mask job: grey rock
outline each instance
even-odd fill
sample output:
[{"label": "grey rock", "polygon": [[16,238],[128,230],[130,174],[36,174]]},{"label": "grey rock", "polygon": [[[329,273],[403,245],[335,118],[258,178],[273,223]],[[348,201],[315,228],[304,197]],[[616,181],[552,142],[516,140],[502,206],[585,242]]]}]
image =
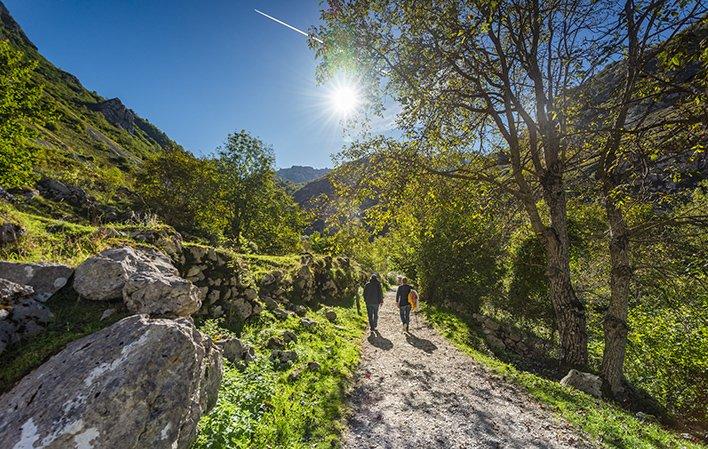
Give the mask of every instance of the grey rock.
[{"label": "grey rock", "polygon": [[256,299],[258,295],[255,289],[251,288],[246,288],[248,289],[244,290],[243,295],[248,301],[252,301]]},{"label": "grey rock", "polygon": [[317,362],[313,361],[309,361],[307,365],[308,370],[313,371],[318,371],[321,369],[321,365]]},{"label": "grey rock", "polygon": [[304,317],[300,319],[300,322],[303,327],[310,328],[314,327],[317,323],[314,321]]},{"label": "grey rock", "polygon": [[217,305],[218,306],[213,307],[213,308],[210,315],[211,316],[215,318],[218,318],[224,315],[224,311],[222,307]]},{"label": "grey rock", "polygon": [[487,335],[486,340],[489,346],[492,350],[505,350],[506,346],[502,340],[493,335]]},{"label": "grey rock", "polygon": [[2,306],[10,308],[20,301],[26,299],[31,298],[34,292],[33,288],[29,286],[17,283],[3,277],[0,277],[0,306]]},{"label": "grey rock", "polygon": [[8,222],[0,224],[0,247],[9,244],[14,243],[18,240],[25,234],[25,230],[20,225],[13,223]]},{"label": "grey rock", "polygon": [[207,295],[207,303],[209,304],[213,304],[219,300],[220,296],[220,292],[217,290],[210,290],[208,294]]},{"label": "grey rock", "polygon": [[187,316],[197,311],[201,305],[200,292],[192,283],[178,276],[178,272],[169,258],[161,252],[149,249],[135,249],[128,247],[121,247],[107,250],[90,258],[77,268],[74,277],[74,289],[83,297],[93,300],[107,300],[123,298],[125,305],[131,312],[167,316]]},{"label": "grey rock", "polygon": [[337,315],[335,311],[331,310],[327,310],[325,313],[325,318],[326,316],[327,320],[333,323],[335,323],[337,320]]},{"label": "grey rock", "polygon": [[296,342],[297,340],[297,335],[293,332],[289,330],[286,330],[282,332],[281,337],[282,338],[284,342],[288,343],[289,342]]},{"label": "grey rock", "polygon": [[193,258],[197,263],[201,263],[203,259],[206,254],[206,248],[199,246],[194,246],[189,248],[189,250]]},{"label": "grey rock", "polygon": [[207,337],[198,332],[190,319],[168,320],[136,315],[124,319],[105,329],[69,344],[65,349],[25,377],[9,392],[0,397],[0,448],[36,448],[54,449],[77,448],[108,449],[188,449],[196,437],[197,422],[215,403],[222,372],[220,352]]},{"label": "grey rock", "polygon": [[250,303],[246,302],[244,298],[237,298],[232,301],[230,306],[235,313],[240,319],[244,320],[250,317],[253,313],[253,307]]},{"label": "grey rock", "polygon": [[48,263],[32,264],[15,263],[0,261],[0,277],[19,284],[27,285],[33,288],[35,294],[34,299],[44,303],[60,289],[66,285],[74,270],[66,265]]},{"label": "grey rock", "polygon": [[273,315],[279,320],[283,320],[287,319],[289,315],[285,310],[279,308],[275,308],[277,309],[272,310]]},{"label": "grey rock", "polygon": [[0,354],[4,351],[8,345],[15,343],[24,338],[32,336],[42,332],[47,324],[53,319],[53,315],[49,309],[40,302],[33,299],[34,291],[32,287],[15,283],[6,279],[0,278]]},{"label": "grey rock", "polygon": [[195,277],[199,275],[203,270],[201,266],[197,265],[190,267],[187,271],[185,275],[185,277]]},{"label": "grey rock", "polygon": [[262,298],[262,300],[267,310],[275,310],[279,308],[279,305],[277,301],[268,296],[266,296]]},{"label": "grey rock", "polygon": [[571,369],[567,375],[559,382],[563,385],[574,388],[589,394],[597,398],[602,396],[601,390],[602,384],[600,377],[592,374],[583,372],[573,369]]},{"label": "grey rock", "polygon": [[255,359],[255,354],[252,347],[243,343],[240,339],[234,337],[218,342],[218,346],[222,349],[224,357],[231,362],[243,361],[247,363]]},{"label": "grey rock", "polygon": [[123,299],[128,310],[134,313],[162,316],[188,316],[198,311],[201,306],[198,289],[190,282],[180,277],[163,273],[159,271],[140,271],[130,276],[123,289]]},{"label": "grey rock", "polygon": [[281,369],[287,367],[291,366],[298,360],[298,356],[296,352],[291,350],[281,350],[277,349],[271,352],[270,360],[276,367]]},{"label": "grey rock", "polygon": [[100,321],[103,321],[113,315],[116,311],[117,310],[113,308],[109,308],[105,310],[104,311],[100,317]]},{"label": "grey rock", "polygon": [[294,310],[293,310],[297,315],[302,317],[306,315],[308,308],[302,305],[299,305],[299,304],[294,306]]},{"label": "grey rock", "polygon": [[279,349],[283,348],[285,344],[283,340],[281,338],[275,337],[270,337],[266,343],[266,347],[269,349]]},{"label": "grey rock", "polygon": [[109,249],[89,258],[76,268],[73,284],[74,288],[78,294],[87,299],[100,301],[118,299],[122,298],[123,288],[129,277],[139,270],[157,271],[164,270],[165,274],[177,275],[177,272],[167,257],[156,251],[148,250],[135,250],[129,247],[121,247]]}]

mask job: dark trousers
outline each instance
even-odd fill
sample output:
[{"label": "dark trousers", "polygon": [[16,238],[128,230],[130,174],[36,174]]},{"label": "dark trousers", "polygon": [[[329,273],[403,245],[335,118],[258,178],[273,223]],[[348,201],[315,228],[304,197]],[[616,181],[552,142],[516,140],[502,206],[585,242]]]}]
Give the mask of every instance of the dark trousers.
[{"label": "dark trousers", "polygon": [[400,314],[400,316],[402,323],[406,325],[409,324],[410,318],[411,307],[408,303],[408,305],[400,306],[399,308]]},{"label": "dark trousers", "polygon": [[378,319],[378,314],[380,306],[378,303],[374,304],[367,303],[366,306],[369,324],[372,330],[377,327]]}]

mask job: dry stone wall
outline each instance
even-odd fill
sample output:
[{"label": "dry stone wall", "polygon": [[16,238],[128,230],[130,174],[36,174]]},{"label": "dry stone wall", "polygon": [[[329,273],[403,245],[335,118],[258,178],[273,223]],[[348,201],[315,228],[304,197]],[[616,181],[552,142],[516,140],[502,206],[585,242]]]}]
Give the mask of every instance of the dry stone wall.
[{"label": "dry stone wall", "polygon": [[538,338],[532,336],[516,328],[501,323],[488,316],[475,313],[473,316],[474,320],[478,323],[485,337],[485,340],[491,349],[495,351],[499,350],[512,352],[525,357],[543,357],[547,350],[548,343]]}]

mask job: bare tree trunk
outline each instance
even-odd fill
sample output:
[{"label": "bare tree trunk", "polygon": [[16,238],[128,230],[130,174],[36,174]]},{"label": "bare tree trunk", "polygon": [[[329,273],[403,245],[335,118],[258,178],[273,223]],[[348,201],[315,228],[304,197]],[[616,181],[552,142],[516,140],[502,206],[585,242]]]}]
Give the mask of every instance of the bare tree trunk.
[{"label": "bare tree trunk", "polygon": [[629,328],[627,324],[629,289],[632,272],[629,254],[629,241],[626,224],[622,213],[615,205],[610,196],[610,191],[605,190],[605,207],[610,229],[610,237],[609,248],[611,264],[611,273],[610,282],[611,292],[610,303],[604,318],[604,338],[605,344],[602,363],[602,376],[606,386],[614,397],[620,397],[624,394],[623,367],[627,337]]},{"label": "bare tree trunk", "polygon": [[560,340],[563,362],[568,366],[581,368],[586,366],[588,358],[586,320],[584,306],[575,293],[571,281],[568,231],[567,226],[566,200],[563,186],[562,177],[549,171],[542,183],[544,191],[544,195],[550,211],[551,226],[544,231],[545,244],[547,252],[547,273],[551,298],[555,313]]}]

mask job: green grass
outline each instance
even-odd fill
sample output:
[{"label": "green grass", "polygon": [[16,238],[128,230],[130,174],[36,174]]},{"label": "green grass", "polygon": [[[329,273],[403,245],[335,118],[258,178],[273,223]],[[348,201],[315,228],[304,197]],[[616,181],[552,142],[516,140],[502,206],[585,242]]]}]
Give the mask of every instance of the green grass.
[{"label": "green grass", "polygon": [[[128,315],[120,302],[116,303],[81,300],[73,293],[61,292],[49,300],[47,304],[54,314],[55,318],[44,332],[36,336],[12,346],[2,356],[2,362],[0,366],[0,393],[7,391],[24,376],[40,365],[50,357],[60,351],[69,343],[106,327],[124,317]],[[99,320],[103,312],[110,308],[116,308],[116,313],[102,321]]]},{"label": "green grass", "polygon": [[150,246],[143,242],[137,242],[128,235],[131,231],[146,230],[174,232],[167,226],[158,222],[139,224],[111,224],[101,227],[75,223],[21,210],[8,203],[0,202],[0,222],[11,222],[21,225],[25,232],[18,242],[0,248],[0,260],[27,263],[50,262],[76,266],[90,256],[94,255],[110,247],[129,245]]},{"label": "green grass", "polygon": [[[242,331],[241,338],[254,346],[258,358],[242,371],[227,363],[217,405],[211,412],[200,421],[200,432],[193,449],[240,448],[339,448],[345,393],[360,358],[360,346],[365,324],[353,307],[334,307],[339,319],[337,327],[326,320],[322,312],[309,312],[307,317],[319,323],[314,329],[302,328],[299,318],[291,317],[284,321],[277,321],[266,311],[258,321],[248,324]],[[287,344],[287,348],[297,352],[299,359],[291,368],[281,371],[272,366],[269,360],[270,351],[264,348],[269,337],[278,335],[287,328],[297,334],[298,340]],[[230,332],[211,320],[201,329],[217,339]],[[320,371],[309,371],[306,366],[311,360],[320,364]],[[289,380],[290,373],[301,372],[298,380]]]},{"label": "green grass", "polygon": [[622,449],[661,449],[678,448],[695,449],[707,447],[678,437],[657,424],[639,421],[631,414],[610,403],[596,399],[586,394],[563,386],[558,383],[527,372],[521,371],[479,350],[483,341],[462,318],[452,312],[425,303],[422,309],[435,329],[460,349],[508,381],[515,383],[526,389],[533,397],[550,406],[562,417],[601,443],[603,447]]}]

